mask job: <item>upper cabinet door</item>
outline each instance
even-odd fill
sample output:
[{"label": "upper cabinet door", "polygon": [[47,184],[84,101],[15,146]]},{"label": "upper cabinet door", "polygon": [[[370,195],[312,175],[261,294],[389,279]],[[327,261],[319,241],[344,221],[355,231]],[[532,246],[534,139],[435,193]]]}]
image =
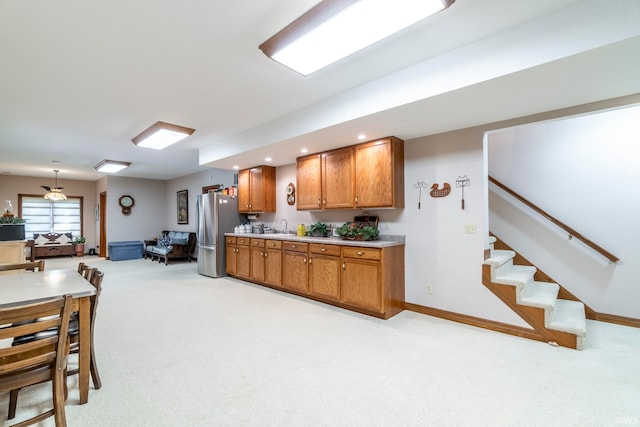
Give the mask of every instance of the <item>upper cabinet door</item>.
[{"label": "upper cabinet door", "polygon": [[297,210],[317,210],[322,208],[322,196],[321,185],[322,181],[321,162],[321,154],[308,155],[310,156],[301,157],[297,159],[296,177],[296,186]]},{"label": "upper cabinet door", "polygon": [[238,208],[239,212],[250,212],[250,189],[249,184],[250,178],[250,174],[248,169],[238,171]]},{"label": "upper cabinet door", "polygon": [[322,204],[324,209],[347,209],[355,207],[354,189],[355,175],[355,169],[353,151],[353,147],[349,147],[332,151],[322,154]]},{"label": "upper cabinet door", "polygon": [[245,213],[260,212],[275,212],[275,181],[276,177],[275,168],[270,166],[260,166],[242,170],[238,172],[238,206],[239,212]]},{"label": "upper cabinet door", "polygon": [[386,207],[404,208],[404,158],[403,141],[396,138],[392,137],[355,146],[355,163],[356,167],[355,192],[355,203],[357,208]]}]

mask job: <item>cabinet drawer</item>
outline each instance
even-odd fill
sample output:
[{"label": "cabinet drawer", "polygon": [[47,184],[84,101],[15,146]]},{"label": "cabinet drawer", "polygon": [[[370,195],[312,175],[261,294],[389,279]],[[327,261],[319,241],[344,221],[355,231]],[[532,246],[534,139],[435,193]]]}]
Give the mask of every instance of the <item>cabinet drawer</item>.
[{"label": "cabinet drawer", "polygon": [[287,251],[306,252],[307,252],[309,244],[307,243],[293,242],[289,241],[285,241],[283,244],[283,250]]},{"label": "cabinet drawer", "polygon": [[258,239],[252,238],[251,240],[250,238],[250,243],[251,247],[255,247],[264,248],[264,243],[265,243],[264,239]]},{"label": "cabinet drawer", "polygon": [[228,236],[225,237],[225,242],[228,244],[236,244],[236,237]]},{"label": "cabinet drawer", "polygon": [[267,249],[282,249],[282,241],[280,240],[266,240],[265,247]]},{"label": "cabinet drawer", "polygon": [[381,250],[375,248],[353,247],[342,247],[342,256],[348,258],[352,258],[374,260],[381,260]]},{"label": "cabinet drawer", "polygon": [[319,244],[309,244],[309,253],[320,254],[335,256],[340,256],[340,246],[335,245]]},{"label": "cabinet drawer", "polygon": [[240,245],[249,246],[250,244],[250,239],[248,238],[242,237],[238,237],[237,240],[237,244]]}]

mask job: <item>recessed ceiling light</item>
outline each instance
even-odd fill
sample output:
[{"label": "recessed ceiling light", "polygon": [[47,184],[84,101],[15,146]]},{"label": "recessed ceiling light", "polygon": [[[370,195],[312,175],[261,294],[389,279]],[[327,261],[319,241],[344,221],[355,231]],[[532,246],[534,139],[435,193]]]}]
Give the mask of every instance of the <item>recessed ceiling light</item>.
[{"label": "recessed ceiling light", "polygon": [[267,162],[271,162],[272,160],[272,158],[270,157],[266,157],[265,160]]},{"label": "recessed ceiling light", "polygon": [[304,148],[302,148],[301,151],[301,153],[307,153],[308,151],[308,149]]},{"label": "recessed ceiling light", "polygon": [[357,138],[360,140],[362,140],[366,139],[366,135],[364,134],[359,134]]},{"label": "recessed ceiling light", "polygon": [[235,170],[239,169],[239,166],[238,165],[234,165],[233,168],[233,169],[237,169]]},{"label": "recessed ceiling light", "polygon": [[159,121],[154,124],[132,139],[133,143],[138,146],[147,148],[151,148],[159,150],[163,149],[191,135],[196,130],[189,128]]},{"label": "recessed ceiling light", "polygon": [[118,161],[108,160],[104,160],[93,167],[99,172],[104,173],[116,173],[130,166],[131,164],[130,162]]}]

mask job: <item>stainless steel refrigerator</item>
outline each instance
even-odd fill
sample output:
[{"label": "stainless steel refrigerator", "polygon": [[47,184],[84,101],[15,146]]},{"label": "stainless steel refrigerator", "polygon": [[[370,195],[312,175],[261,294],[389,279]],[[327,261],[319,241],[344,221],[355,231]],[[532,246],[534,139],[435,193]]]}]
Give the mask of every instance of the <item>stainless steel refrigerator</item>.
[{"label": "stainless steel refrigerator", "polygon": [[234,231],[234,227],[247,221],[246,217],[238,212],[238,205],[236,197],[213,192],[197,195],[197,209],[198,273],[209,277],[226,277],[225,246],[225,238],[224,233]]}]

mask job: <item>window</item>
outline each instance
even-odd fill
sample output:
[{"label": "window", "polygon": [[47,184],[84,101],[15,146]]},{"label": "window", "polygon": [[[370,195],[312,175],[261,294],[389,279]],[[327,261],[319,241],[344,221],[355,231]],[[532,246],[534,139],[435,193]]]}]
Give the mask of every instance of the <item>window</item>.
[{"label": "window", "polygon": [[45,199],[41,196],[23,195],[19,194],[20,216],[26,221],[25,228],[25,239],[33,239],[33,233],[45,234],[51,232],[64,233],[71,232],[74,238],[82,235],[82,197],[75,197],[67,196],[67,200],[57,201],[53,201]]}]

